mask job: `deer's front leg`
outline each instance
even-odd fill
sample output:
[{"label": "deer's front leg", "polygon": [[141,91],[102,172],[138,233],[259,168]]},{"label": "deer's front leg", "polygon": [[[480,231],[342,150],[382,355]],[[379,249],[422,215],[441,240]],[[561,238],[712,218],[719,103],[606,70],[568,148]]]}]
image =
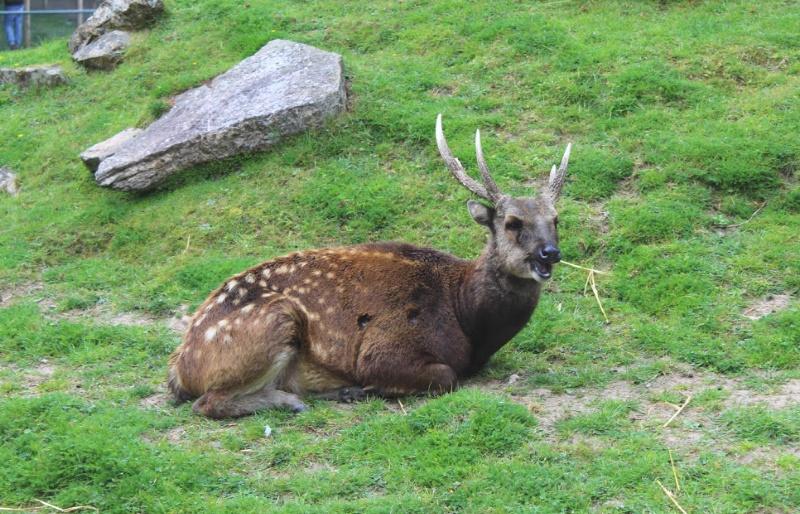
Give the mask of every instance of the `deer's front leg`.
[{"label": "deer's front leg", "polygon": [[435,362],[430,362],[430,357],[422,356],[410,356],[404,353],[380,352],[367,351],[359,357],[358,380],[362,385],[365,391],[386,397],[393,397],[414,394],[441,394],[455,390],[458,384],[456,372],[447,364]]}]

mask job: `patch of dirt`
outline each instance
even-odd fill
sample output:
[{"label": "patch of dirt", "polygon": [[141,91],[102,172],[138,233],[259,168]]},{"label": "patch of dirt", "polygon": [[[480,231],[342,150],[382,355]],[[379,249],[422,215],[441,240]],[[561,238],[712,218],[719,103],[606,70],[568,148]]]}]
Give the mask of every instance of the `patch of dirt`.
[{"label": "patch of dirt", "polygon": [[26,282],[18,285],[0,289],[0,307],[4,307],[9,305],[17,298],[29,296],[36,292],[44,289],[42,282]]},{"label": "patch of dirt", "polygon": [[140,326],[161,325],[165,326],[177,334],[183,334],[192,318],[187,315],[188,306],[182,305],[171,318],[160,318],[147,313],[135,312],[112,313],[106,306],[97,305],[88,309],[78,309],[52,315],[53,318],[71,321],[78,321],[90,319],[100,324],[119,326]]},{"label": "patch of dirt", "polygon": [[183,334],[188,328],[192,318],[188,313],[189,305],[181,305],[173,317],[169,318],[165,321],[167,327],[172,331],[178,334]]},{"label": "patch of dirt", "polygon": [[745,465],[759,465],[774,468],[776,460],[781,457],[787,455],[792,455],[800,460],[800,448],[789,446],[760,446],[750,451],[737,455],[732,456],[739,463]]},{"label": "patch of dirt", "polygon": [[745,309],[742,313],[743,316],[752,320],[756,320],[773,313],[778,312],[787,308],[791,300],[791,296],[787,294],[779,294],[775,295],[770,295],[753,303]]},{"label": "patch of dirt", "polygon": [[49,379],[55,372],[56,368],[49,363],[47,359],[42,359],[36,367],[24,370],[23,381],[26,390],[30,393],[35,393],[38,386]]},{"label": "patch of dirt", "polygon": [[186,432],[185,428],[181,427],[176,427],[169,430],[166,434],[166,438],[169,442],[173,444],[177,444],[181,442],[185,438]]},{"label": "patch of dirt", "polygon": [[161,409],[166,408],[170,405],[171,397],[168,393],[164,392],[160,392],[141,399],[139,402],[140,407],[151,409]]},{"label": "patch of dirt", "polygon": [[783,409],[796,404],[800,403],[800,379],[794,379],[788,381],[773,392],[769,393],[763,393],[757,392],[743,388],[734,389],[724,403],[727,408],[731,408],[756,405],[760,404],[768,406],[770,410],[777,409]]},{"label": "patch of dirt", "polygon": [[158,319],[148,314],[134,312],[112,313],[105,307],[97,305],[88,309],[76,309],[53,315],[58,319],[70,321],[80,321],[90,319],[99,323],[104,324],[118,326],[145,326],[157,323]]},{"label": "patch of dirt", "polygon": [[[555,426],[559,421],[595,411],[599,404],[608,400],[630,401],[638,406],[630,412],[629,419],[641,429],[653,431],[666,447],[679,451],[688,456],[697,456],[704,447],[711,443],[723,450],[731,447],[717,426],[718,412],[690,402],[667,427],[663,426],[675,413],[679,405],[658,400],[665,394],[696,397],[699,393],[715,388],[727,393],[727,397],[716,405],[724,409],[761,404],[773,409],[781,409],[800,403],[800,379],[792,379],[770,392],[758,392],[746,387],[743,378],[732,378],[705,371],[700,372],[687,366],[675,366],[672,372],[658,376],[644,383],[636,384],[626,380],[617,380],[601,388],[580,388],[561,393],[544,388],[524,389],[517,385],[525,379],[514,373],[507,380],[474,381],[465,385],[510,395],[511,399],[527,407],[539,422],[539,429],[549,441],[558,441]],[[587,437],[572,435],[582,441]]]}]

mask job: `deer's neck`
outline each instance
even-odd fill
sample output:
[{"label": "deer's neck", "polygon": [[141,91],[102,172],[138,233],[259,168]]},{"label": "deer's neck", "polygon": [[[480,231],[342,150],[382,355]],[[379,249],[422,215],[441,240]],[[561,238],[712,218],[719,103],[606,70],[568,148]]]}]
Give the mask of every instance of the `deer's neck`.
[{"label": "deer's neck", "polygon": [[485,250],[467,271],[460,288],[457,303],[457,309],[459,321],[472,346],[472,353],[469,372],[477,372],[495,352],[517,334],[528,322],[537,304],[540,293],[540,285],[537,281],[510,276],[501,270],[497,261],[493,240],[490,241]]}]

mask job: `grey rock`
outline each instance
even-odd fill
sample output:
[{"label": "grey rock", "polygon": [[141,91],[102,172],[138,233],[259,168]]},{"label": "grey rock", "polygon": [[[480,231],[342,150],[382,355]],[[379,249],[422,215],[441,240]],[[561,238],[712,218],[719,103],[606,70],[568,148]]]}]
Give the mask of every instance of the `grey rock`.
[{"label": "grey rock", "polygon": [[33,66],[22,68],[0,68],[0,84],[12,84],[21,87],[50,87],[67,83],[66,77],[60,66]]},{"label": "grey rock", "polygon": [[104,0],[89,18],[74,31],[69,42],[69,51],[74,55],[77,50],[108,32],[115,30],[133,31],[140,30],[150,27],[163,12],[164,5],[162,0]]},{"label": "grey rock", "polygon": [[270,147],[286,136],[299,133],[322,124],[324,120],[341,112],[346,106],[345,82],[341,56],[306,45],[283,40],[273,40],[253,55],[205,85],[190,90],[176,97],[174,107],[133,139],[121,144],[112,155],[101,162],[94,177],[99,185],[122,190],[144,190],[152,187],[171,174],[198,164]]},{"label": "grey rock", "polygon": [[0,191],[4,191],[13,196],[16,196],[18,192],[17,177],[10,168],[6,167],[0,167]]},{"label": "grey rock", "polygon": [[136,128],[128,128],[108,139],[92,146],[80,154],[80,158],[91,172],[95,173],[101,161],[113,155],[120,147],[140,134],[143,130]]},{"label": "grey rock", "polygon": [[114,30],[103,35],[91,42],[79,48],[73,55],[73,59],[80,64],[90,69],[109,70],[114,68],[118,65],[130,43],[130,34],[124,31]]}]

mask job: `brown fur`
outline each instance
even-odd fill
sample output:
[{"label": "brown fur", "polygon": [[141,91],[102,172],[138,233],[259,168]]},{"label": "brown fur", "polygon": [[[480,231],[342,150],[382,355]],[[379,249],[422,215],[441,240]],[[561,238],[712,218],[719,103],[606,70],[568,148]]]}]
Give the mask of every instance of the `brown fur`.
[{"label": "brown fur", "polygon": [[459,378],[475,372],[527,323],[538,302],[541,282],[557,257],[542,264],[541,249],[558,243],[553,195],[545,194],[535,198],[492,197],[492,207],[470,201],[469,210],[475,220],[489,229],[489,240],[483,254],[475,261],[466,261],[438,251],[400,243],[383,243],[299,252],[261,264],[235,276],[211,294],[195,314],[183,340],[169,360],[169,386],[178,401],[196,398],[195,411],[213,418],[242,415],[268,407],[304,408],[298,394],[365,391],[392,396],[419,393],[442,393],[455,389]]}]

